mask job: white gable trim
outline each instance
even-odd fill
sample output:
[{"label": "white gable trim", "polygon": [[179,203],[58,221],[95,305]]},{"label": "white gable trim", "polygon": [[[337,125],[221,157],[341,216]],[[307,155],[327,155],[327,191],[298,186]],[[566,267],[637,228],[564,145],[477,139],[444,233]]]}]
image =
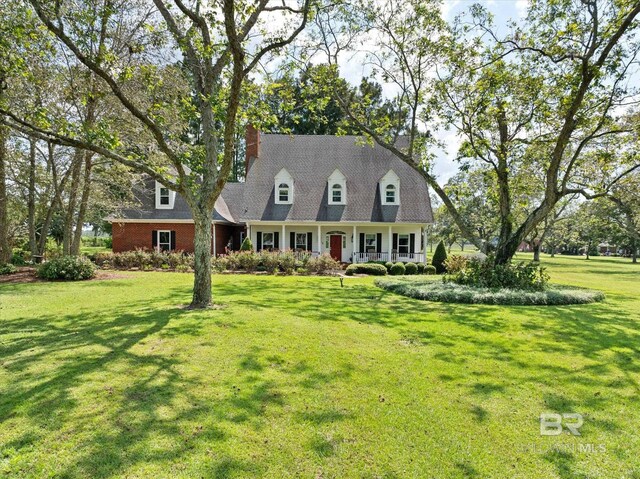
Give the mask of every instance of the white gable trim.
[{"label": "white gable trim", "polygon": [[[293,204],[294,194],[294,183],[292,177],[287,170],[283,168],[279,172],[274,178],[275,194],[275,204]],[[281,198],[281,188],[284,192],[284,188],[279,187],[282,184],[287,185],[287,199]]]},{"label": "white gable trim", "polygon": [[[338,168],[329,176],[327,183],[328,189],[328,205],[347,205],[347,185],[346,178]],[[340,195],[341,197],[339,201],[334,201],[334,189],[340,190]]]},{"label": "white gable trim", "polygon": [[[381,203],[383,205],[400,205],[400,180],[397,174],[392,170],[390,170],[380,179],[379,184]],[[394,202],[387,201],[387,192],[388,188],[395,190],[394,198]]]}]

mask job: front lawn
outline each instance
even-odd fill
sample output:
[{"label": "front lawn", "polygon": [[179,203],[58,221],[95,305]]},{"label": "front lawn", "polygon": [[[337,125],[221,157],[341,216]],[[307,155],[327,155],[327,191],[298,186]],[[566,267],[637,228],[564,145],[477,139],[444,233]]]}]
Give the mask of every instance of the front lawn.
[{"label": "front lawn", "polygon": [[[73,283],[0,284],[0,477],[155,478],[245,477],[362,478],[640,478],[640,266],[615,258],[543,258],[556,282],[605,291],[606,302],[579,306],[513,307],[441,304],[410,299],[373,287],[373,278],[345,278],[343,289],[334,277],[279,277],[240,275],[214,275],[214,292],[221,307],[207,312],[187,311],[180,306],[189,302],[192,275],[176,273],[117,273],[112,279]],[[582,435],[540,436],[539,414],[547,412],[583,414]]]}]

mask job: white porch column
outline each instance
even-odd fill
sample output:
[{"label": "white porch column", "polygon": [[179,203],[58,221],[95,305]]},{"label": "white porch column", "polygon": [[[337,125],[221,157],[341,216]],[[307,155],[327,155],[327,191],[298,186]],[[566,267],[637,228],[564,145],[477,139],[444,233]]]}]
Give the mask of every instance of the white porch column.
[{"label": "white porch column", "polygon": [[[281,243],[282,247],[279,249],[284,250],[286,249],[286,235],[285,224],[283,224],[282,227],[282,231],[281,235],[282,235]],[[290,247],[291,249],[291,244]]]},{"label": "white porch column", "polygon": [[427,263],[427,252],[428,248],[427,233],[427,228],[426,225],[423,229],[424,241],[424,245],[423,252],[424,256],[423,261],[426,265]]},{"label": "white porch column", "polygon": [[353,225],[353,229],[352,236],[353,234],[352,243],[352,263],[357,263],[356,254],[356,245],[358,240],[357,236],[356,225]]},{"label": "white porch column", "polygon": [[392,261],[393,238],[392,230],[392,226],[390,224],[388,227],[388,256],[387,261]]},{"label": "white porch column", "polygon": [[213,226],[213,257],[216,257],[217,253],[216,240],[216,224],[214,221]]},{"label": "white porch column", "polygon": [[321,229],[321,225],[318,225],[317,228],[317,237],[318,235],[317,241],[317,245],[318,249],[317,249],[319,256],[322,252],[322,244]]}]

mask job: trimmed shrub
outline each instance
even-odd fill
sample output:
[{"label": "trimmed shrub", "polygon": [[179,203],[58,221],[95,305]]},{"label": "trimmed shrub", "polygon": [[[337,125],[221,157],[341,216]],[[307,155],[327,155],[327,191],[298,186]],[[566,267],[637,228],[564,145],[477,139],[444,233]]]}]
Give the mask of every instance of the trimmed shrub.
[{"label": "trimmed shrub", "polygon": [[194,259],[193,255],[177,251],[168,252],[164,251],[147,251],[142,249],[138,249],[133,251],[127,251],[118,253],[104,252],[99,252],[89,256],[95,264],[102,268],[127,269],[132,269],[137,268],[143,270],[159,269],[160,268],[167,269],[162,265],[166,265],[170,269],[176,269],[183,266],[192,269],[194,265]]},{"label": "trimmed shrub", "polygon": [[213,257],[211,260],[212,268],[215,272],[220,273],[228,269],[228,260],[226,256],[219,256],[217,257]]},{"label": "trimmed shrub", "polygon": [[6,264],[0,264],[0,275],[5,275],[12,274],[18,271],[14,264],[8,263]]},{"label": "trimmed shrub", "polygon": [[253,251],[253,246],[251,241],[249,237],[247,235],[243,241],[240,248],[241,251]]},{"label": "trimmed shrub", "polygon": [[436,270],[435,266],[431,265],[425,265],[424,270],[424,274],[429,275],[433,275],[437,274],[437,270]]},{"label": "trimmed shrub", "polygon": [[278,261],[280,270],[286,274],[292,274],[295,270],[297,261],[296,257],[293,253],[289,251],[285,251],[278,254]]},{"label": "trimmed shrub", "polygon": [[418,273],[418,267],[414,262],[409,262],[405,264],[405,274],[408,275],[414,275]]},{"label": "trimmed shrub", "polygon": [[383,276],[387,274],[387,269],[383,265],[370,263],[363,263],[361,264],[352,264],[347,267],[345,274],[349,276],[356,274],[364,274],[378,276]]},{"label": "trimmed shrub", "polygon": [[309,272],[314,273],[321,275],[325,275],[335,270],[341,269],[340,263],[333,258],[328,253],[324,253],[317,257],[313,258],[309,258],[306,262],[306,268]]},{"label": "trimmed shrub", "polygon": [[425,268],[426,265],[423,263],[417,263],[417,274],[424,274]]},{"label": "trimmed shrub", "polygon": [[465,269],[467,265],[468,261],[467,257],[460,255],[451,255],[446,259],[444,263],[447,273],[456,273]]},{"label": "trimmed shrub", "polygon": [[434,253],[432,260],[432,264],[436,269],[437,274],[441,274],[446,271],[445,262],[447,259],[447,255],[446,248],[442,239],[438,244]]},{"label": "trimmed shrub", "polygon": [[235,263],[238,269],[244,270],[248,272],[252,272],[255,271],[261,260],[260,256],[252,251],[240,251],[242,252],[234,253],[230,254],[229,257],[235,256]]},{"label": "trimmed shrub", "polygon": [[89,279],[95,277],[95,266],[88,258],[79,256],[62,256],[53,259],[41,265],[37,270],[37,274],[40,278],[48,280],[72,280],[72,281]]},{"label": "trimmed shrub", "polygon": [[386,268],[389,273],[393,265],[393,262],[389,261],[384,264],[384,265]]},{"label": "trimmed shrub", "polygon": [[399,278],[397,279],[380,279],[375,281],[375,285],[384,289],[406,296],[417,299],[453,303],[507,305],[551,305],[584,304],[603,301],[605,296],[602,292],[570,287],[556,286],[545,291],[533,291],[515,290],[506,288],[500,289],[478,288],[450,283],[446,283],[415,278]]},{"label": "trimmed shrub", "polygon": [[259,264],[265,269],[263,270],[270,274],[275,274],[279,269],[279,263],[278,253],[266,251],[263,251],[258,254],[259,258]]},{"label": "trimmed shrub", "polygon": [[392,275],[396,275],[396,276],[400,275],[404,275],[406,271],[405,265],[400,262],[396,262],[391,268],[389,272]]}]

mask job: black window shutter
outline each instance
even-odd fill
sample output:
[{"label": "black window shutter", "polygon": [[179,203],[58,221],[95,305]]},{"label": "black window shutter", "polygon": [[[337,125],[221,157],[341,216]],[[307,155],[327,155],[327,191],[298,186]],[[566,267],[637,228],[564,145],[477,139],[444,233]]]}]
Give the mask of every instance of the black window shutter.
[{"label": "black window shutter", "polygon": [[170,248],[171,250],[175,250],[176,248],[176,232],[172,230],[170,233]]},{"label": "black window shutter", "polygon": [[377,243],[376,247],[377,247],[376,251],[377,253],[381,253],[382,251],[382,233],[378,233],[377,235],[377,239],[376,243]]},{"label": "black window shutter", "polygon": [[274,232],[274,249],[278,250],[279,248],[279,232]]},{"label": "black window shutter", "polygon": [[308,232],[307,235],[307,250],[309,251],[313,251],[313,246],[312,238],[313,236],[311,232]]},{"label": "black window shutter", "polygon": [[291,232],[290,235],[290,249],[292,250],[296,249],[295,238],[295,232]]},{"label": "black window shutter", "polygon": [[154,250],[157,246],[157,230],[153,230],[152,233],[152,248],[154,248]]},{"label": "black window shutter", "polygon": [[398,235],[399,234],[395,233],[393,235],[393,244],[392,249],[397,252],[398,248]]},{"label": "black window shutter", "polygon": [[413,234],[410,234],[410,248],[409,253],[415,253],[415,234],[411,233]]},{"label": "black window shutter", "polygon": [[364,233],[360,233],[360,251],[358,251],[362,253],[365,252],[365,235]]},{"label": "black window shutter", "polygon": [[257,232],[257,240],[256,251],[261,251],[262,249],[262,232]]}]

